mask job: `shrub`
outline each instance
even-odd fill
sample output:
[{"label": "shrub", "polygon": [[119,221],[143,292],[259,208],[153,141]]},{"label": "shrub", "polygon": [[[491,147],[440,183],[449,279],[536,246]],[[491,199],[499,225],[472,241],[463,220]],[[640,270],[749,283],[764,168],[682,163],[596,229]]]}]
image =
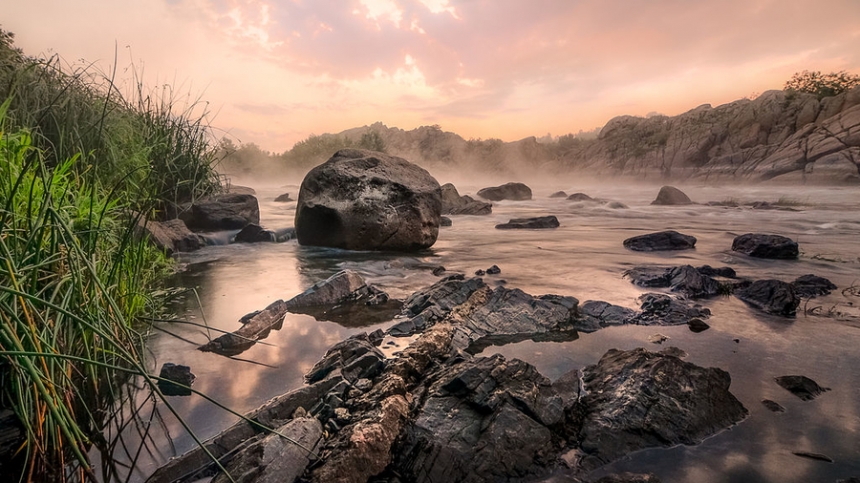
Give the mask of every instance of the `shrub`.
[{"label": "shrub", "polygon": [[860,86],[860,76],[851,74],[845,71],[834,72],[823,74],[819,71],[810,71],[804,70],[793,75],[790,80],[786,82],[784,89],[788,94],[799,93],[807,93],[816,95],[820,101],[820,99],[837,95],[845,91]]}]

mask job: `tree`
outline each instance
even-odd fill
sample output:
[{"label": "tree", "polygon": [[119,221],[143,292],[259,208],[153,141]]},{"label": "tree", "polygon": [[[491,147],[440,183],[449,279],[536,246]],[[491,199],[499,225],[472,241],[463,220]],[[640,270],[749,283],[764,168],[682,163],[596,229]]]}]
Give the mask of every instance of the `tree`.
[{"label": "tree", "polygon": [[793,74],[790,80],[786,82],[784,89],[788,94],[797,93],[806,93],[815,94],[820,99],[837,95],[843,92],[854,88],[860,85],[860,76],[849,73],[845,71],[834,72],[823,74],[819,71],[804,71]]},{"label": "tree", "polygon": [[386,152],[386,145],[381,135],[376,131],[372,131],[374,130],[363,133],[358,144],[362,148],[374,151],[382,152]]}]

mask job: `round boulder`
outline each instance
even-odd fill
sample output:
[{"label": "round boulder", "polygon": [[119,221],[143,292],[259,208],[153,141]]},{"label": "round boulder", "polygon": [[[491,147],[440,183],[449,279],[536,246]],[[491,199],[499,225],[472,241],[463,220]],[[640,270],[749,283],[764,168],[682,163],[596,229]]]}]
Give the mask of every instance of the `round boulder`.
[{"label": "round boulder", "polygon": [[304,178],[299,192],[295,220],[295,225],[298,242],[303,245],[334,247],[355,250],[396,250],[403,251],[424,249],[433,245],[437,238],[440,224],[441,196],[439,184],[427,171],[401,158],[378,152],[356,149],[345,149],[337,152],[327,161],[313,169]]},{"label": "round boulder", "polygon": [[519,201],[532,199],[532,191],[528,186],[522,183],[512,182],[500,186],[484,188],[478,191],[477,195],[481,197],[492,201],[511,200]]},{"label": "round boulder", "polygon": [[624,247],[634,251],[643,251],[647,252],[654,251],[683,250],[694,248],[697,240],[695,237],[683,234],[673,230],[667,230],[633,237],[623,240]]},{"label": "round boulder", "polygon": [[660,190],[655,200],[650,204],[655,205],[688,205],[693,203],[687,195],[677,188],[670,186],[663,186]]},{"label": "round boulder", "polygon": [[799,254],[798,244],[789,238],[778,235],[749,233],[736,237],[733,241],[731,250],[740,252],[752,257],[772,259],[796,259]]}]

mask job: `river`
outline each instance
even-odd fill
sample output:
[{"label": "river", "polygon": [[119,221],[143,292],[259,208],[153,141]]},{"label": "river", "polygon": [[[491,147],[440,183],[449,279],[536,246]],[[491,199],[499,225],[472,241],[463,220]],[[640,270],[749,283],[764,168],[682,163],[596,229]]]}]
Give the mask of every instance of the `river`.
[{"label": "river", "polygon": [[[565,342],[522,342],[484,350],[533,363],[549,379],[596,362],[609,348],[658,350],[671,345],[688,352],[687,362],[728,370],[732,378],[731,390],[751,413],[747,419],[697,445],[639,451],[594,472],[593,477],[616,471],[653,472],[665,482],[791,482],[830,481],[860,475],[860,295],[843,289],[860,284],[860,188],[678,185],[695,201],[782,202],[789,211],[716,206],[651,206],[660,186],[559,183],[533,187],[534,200],[496,202],[490,216],[452,216],[454,226],[442,228],[433,249],[419,254],[373,253],[302,247],[295,243],[211,246],[179,257],[183,269],[173,283],[197,290],[178,301],[174,309],[184,319],[227,331],[236,330],[239,318],[280,298],[286,300],[343,268],[351,268],[398,299],[437,281],[430,269],[441,264],[449,271],[469,274],[498,264],[502,273],[484,279],[535,294],[555,293],[637,308],[636,298],[646,292],[622,277],[623,271],[640,264],[731,266],[741,277],[791,279],[810,273],[828,278],[840,288],[831,294],[802,304],[795,319],[769,316],[750,308],[734,297],[720,297],[702,302],[712,311],[709,330],[695,334],[686,327],[612,327]],[[344,325],[288,313],[282,328],[235,359],[195,350],[207,340],[206,330],[194,325],[160,324],[149,342],[154,370],[165,362],[189,365],[198,378],[193,387],[238,412],[247,412],[275,396],[302,385],[302,375],[335,343],[352,334],[391,326],[391,322],[362,326],[361,320]],[[193,447],[195,443],[161,402],[157,408],[163,423],[148,425],[150,443],[138,460],[131,481],[142,481],[167,459]],[[752,232],[780,234],[798,241],[802,255],[795,261],[753,259],[729,250],[734,236]],[[200,397],[169,397],[169,401],[201,439],[215,435],[238,418]],[[668,228],[697,237],[696,250],[658,253],[631,252],[622,247],[622,239]],[[292,226],[296,202],[274,203],[274,197],[286,191],[296,197],[298,186],[257,187],[263,226],[274,229]],[[774,377],[800,373],[832,389],[812,401],[802,401],[774,383]],[[556,215],[562,226],[551,230],[495,230],[493,226],[514,217]],[[619,202],[627,207],[548,198],[556,189]],[[835,461],[828,463],[794,456],[798,450],[825,454]],[[760,400],[771,399],[786,407],[786,413],[770,412]],[[648,341],[658,332],[669,338],[661,347]],[[384,346],[391,354],[408,341],[397,340]],[[458,186],[461,193],[474,195],[478,187]],[[569,478],[560,471],[550,481],[565,481]],[[125,431],[133,451],[135,431]]]}]

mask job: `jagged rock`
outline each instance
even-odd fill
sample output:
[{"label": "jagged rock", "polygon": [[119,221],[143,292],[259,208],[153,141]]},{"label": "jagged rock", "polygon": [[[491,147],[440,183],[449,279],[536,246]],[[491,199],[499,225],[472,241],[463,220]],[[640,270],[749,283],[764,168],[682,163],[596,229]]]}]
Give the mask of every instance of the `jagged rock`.
[{"label": "jagged rock", "polygon": [[188,210],[179,214],[179,218],[183,220],[190,229],[197,231],[212,231],[240,229],[250,223],[259,224],[260,220],[259,204],[255,196],[251,194],[237,193],[226,193],[207,197],[193,203]]},{"label": "jagged rock", "polygon": [[188,252],[200,249],[206,245],[201,236],[191,232],[183,221],[179,219],[175,219],[162,222],[139,219],[135,230],[138,236],[146,236],[157,247],[165,251],[169,256],[176,252]]},{"label": "jagged rock", "polygon": [[630,278],[635,285],[651,288],[663,288],[667,287],[674,292],[680,293],[690,298],[702,298],[715,296],[720,293],[721,287],[719,282],[690,265],[684,265],[675,267],[660,267],[638,266],[626,271],[623,276]]},{"label": "jagged rock", "polygon": [[545,216],[543,217],[523,218],[511,219],[508,223],[502,224],[498,224],[494,227],[497,229],[539,229],[556,228],[560,226],[558,220],[555,216]]},{"label": "jagged rock", "polygon": [[395,325],[388,330],[391,336],[405,336],[424,331],[446,317],[453,308],[463,303],[478,289],[486,286],[480,278],[473,278],[467,279],[461,274],[454,274],[440,280],[428,288],[415,292],[404,302],[403,313],[408,319]]},{"label": "jagged rock", "polygon": [[704,319],[710,317],[710,310],[699,305],[691,305],[686,301],[665,294],[647,293],[639,298],[642,311],[629,322],[641,325],[653,325],[668,326],[689,324],[692,319]]},{"label": "jagged rock", "polygon": [[191,371],[189,366],[173,364],[168,362],[162,365],[159,375],[160,380],[156,383],[163,394],[171,396],[186,396],[191,395],[190,387],[193,383],[196,377]]},{"label": "jagged rock", "polygon": [[280,329],[288,309],[287,304],[282,300],[277,300],[263,310],[244,316],[241,320],[244,325],[239,329],[231,333],[224,334],[197,348],[205,352],[214,352],[222,355],[231,356],[238,355],[251,347],[259,340],[267,337],[271,330],[276,330]]},{"label": "jagged rock", "polygon": [[425,170],[401,158],[367,150],[345,149],[337,152],[325,163],[311,170],[302,182],[296,210],[295,226],[300,244],[360,250],[419,250],[432,246],[437,239],[441,213],[441,192],[437,181]]},{"label": "jagged rock", "polygon": [[492,201],[513,200],[528,200],[532,199],[532,192],[530,188],[522,183],[510,182],[500,186],[484,188],[478,191],[477,195],[481,197]]},{"label": "jagged rock", "polygon": [[680,190],[672,186],[663,186],[660,190],[655,200],[650,204],[655,205],[687,205],[692,204],[691,199],[684,193]]},{"label": "jagged rock", "polygon": [[582,430],[582,449],[586,454],[581,465],[586,469],[594,468],[642,448],[683,444],[695,444],[707,437],[727,428],[745,418],[749,412],[729,391],[731,379],[728,373],[718,368],[703,368],[668,355],[650,352],[640,348],[628,351],[609,350],[596,365],[586,367],[583,373],[586,394],[582,401],[586,410]]},{"label": "jagged rock", "polygon": [[449,182],[441,186],[442,214],[455,215],[487,215],[492,213],[492,204],[476,200],[467,195],[461,196],[454,185]]},{"label": "jagged rock", "polygon": [[763,399],[761,402],[767,409],[773,412],[781,413],[787,411],[784,407],[778,403],[769,399]]},{"label": "jagged rock", "polygon": [[679,250],[694,249],[697,240],[694,236],[685,235],[673,230],[664,231],[632,237],[623,241],[624,247],[635,251],[643,251],[647,252],[654,251]]},{"label": "jagged rock", "polygon": [[299,311],[306,308],[332,308],[341,304],[362,302],[367,305],[374,305],[386,302],[388,298],[387,294],[373,286],[367,284],[363,278],[356,272],[351,270],[342,270],[323,281],[319,282],[287,301],[286,305],[290,311]]},{"label": "jagged rock", "polygon": [[566,198],[569,196],[563,191],[558,191],[553,193],[548,197],[551,198]]},{"label": "jagged rock", "polygon": [[577,330],[588,333],[598,330],[604,327],[622,325],[631,323],[638,313],[631,309],[615,305],[602,301],[595,301],[589,300],[582,304],[579,311],[581,320],[577,322]]},{"label": "jagged rock", "polygon": [[759,309],[772,314],[790,317],[796,315],[796,310],[800,302],[800,298],[797,294],[793,285],[779,280],[767,279],[769,280],[757,280],[746,286],[735,290],[734,295],[743,301]]},{"label": "jagged rock", "polygon": [[316,459],[314,450],[322,437],[322,427],[319,421],[313,418],[299,418],[290,421],[277,429],[277,433],[270,434],[249,444],[225,466],[228,476],[223,473],[217,474],[211,481],[215,483],[293,483],[302,475],[309,464]]},{"label": "jagged rock", "polygon": [[736,274],[735,270],[730,267],[712,267],[709,265],[704,265],[695,269],[703,275],[711,277],[717,276],[727,278],[736,278]]},{"label": "jagged rock", "polygon": [[276,242],[276,234],[272,231],[263,229],[260,225],[254,224],[248,224],[237,233],[233,240],[236,243]]},{"label": "jagged rock", "polygon": [[567,200],[574,201],[595,201],[595,199],[584,193],[574,193],[567,197]]},{"label": "jagged rock", "polygon": [[792,282],[798,296],[802,298],[814,298],[820,295],[827,295],[837,288],[830,280],[812,274],[808,274],[799,277]]},{"label": "jagged rock", "polygon": [[353,336],[335,345],[327,351],[321,360],[317,362],[305,376],[306,383],[314,383],[327,377],[337,369],[347,382],[354,383],[361,379],[371,379],[377,376],[384,366],[385,356],[369,339],[366,333],[362,333]]},{"label": "jagged rock", "polygon": [[445,216],[441,216],[440,219],[440,226],[443,227],[449,227],[453,225],[453,223],[451,219]]},{"label": "jagged rock", "polygon": [[290,202],[295,201],[295,200],[291,198],[289,193],[285,193],[278,196],[273,200],[276,202]]},{"label": "jagged rock", "polygon": [[813,400],[822,393],[831,390],[828,388],[819,386],[815,381],[805,376],[799,375],[790,375],[788,376],[782,376],[775,378],[776,383],[798,397],[802,400],[807,401]]},{"label": "jagged rock", "polygon": [[777,235],[760,234],[750,233],[736,237],[733,241],[731,250],[740,252],[752,257],[774,259],[796,259],[798,256],[798,244],[789,238]]}]

